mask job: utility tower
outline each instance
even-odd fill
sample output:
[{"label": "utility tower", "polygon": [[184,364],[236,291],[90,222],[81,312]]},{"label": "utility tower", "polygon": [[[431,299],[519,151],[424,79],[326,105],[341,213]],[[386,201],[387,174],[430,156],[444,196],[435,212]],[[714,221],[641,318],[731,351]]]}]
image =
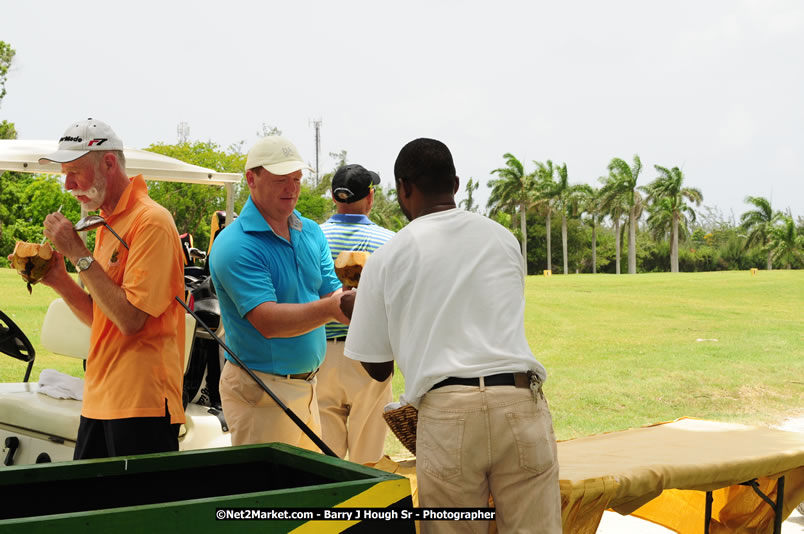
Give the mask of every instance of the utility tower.
[{"label": "utility tower", "polygon": [[178,123],[177,130],[177,139],[179,144],[187,143],[189,140],[190,129],[189,124],[183,121]]},{"label": "utility tower", "polygon": [[322,118],[312,119],[308,123],[315,128],[315,182],[316,188],[319,184],[320,179],[319,168],[320,142],[320,131],[322,124]]}]

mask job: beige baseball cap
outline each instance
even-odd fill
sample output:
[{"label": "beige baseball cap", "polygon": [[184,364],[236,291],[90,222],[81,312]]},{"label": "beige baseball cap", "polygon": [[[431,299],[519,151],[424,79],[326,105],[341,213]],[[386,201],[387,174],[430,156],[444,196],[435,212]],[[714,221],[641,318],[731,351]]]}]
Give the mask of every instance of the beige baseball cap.
[{"label": "beige baseball cap", "polygon": [[99,151],[124,150],[123,143],[107,123],[90,118],[86,120],[78,121],[70,125],[60,139],[57,151],[39,159],[40,164],[44,164],[50,161],[60,163],[65,163],[73,161],[85,155],[91,151]]},{"label": "beige baseball cap", "polygon": [[261,166],[271,173],[277,175],[286,175],[304,169],[314,171],[303,160],[294,144],[282,136],[273,135],[260,138],[247,153],[246,171]]}]

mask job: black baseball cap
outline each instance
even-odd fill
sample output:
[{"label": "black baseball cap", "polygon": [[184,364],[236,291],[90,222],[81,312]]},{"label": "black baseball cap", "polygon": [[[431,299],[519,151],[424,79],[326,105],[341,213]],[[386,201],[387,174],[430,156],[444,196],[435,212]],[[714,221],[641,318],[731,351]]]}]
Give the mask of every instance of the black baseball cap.
[{"label": "black baseball cap", "polygon": [[372,171],[367,170],[363,166],[356,164],[349,164],[338,169],[333,177],[331,186],[334,199],[339,202],[346,203],[353,203],[366,197],[374,186],[380,184],[380,178],[378,174]]}]

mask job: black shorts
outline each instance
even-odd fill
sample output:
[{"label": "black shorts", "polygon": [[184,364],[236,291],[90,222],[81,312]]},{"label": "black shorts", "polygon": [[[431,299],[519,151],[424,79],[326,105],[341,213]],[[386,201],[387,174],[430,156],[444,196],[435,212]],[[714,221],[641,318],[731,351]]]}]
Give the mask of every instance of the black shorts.
[{"label": "black shorts", "polygon": [[101,458],[163,452],[178,451],[178,435],[180,424],[171,424],[166,402],[166,415],[162,417],[141,417],[106,420],[91,419],[81,416],[73,460]]}]

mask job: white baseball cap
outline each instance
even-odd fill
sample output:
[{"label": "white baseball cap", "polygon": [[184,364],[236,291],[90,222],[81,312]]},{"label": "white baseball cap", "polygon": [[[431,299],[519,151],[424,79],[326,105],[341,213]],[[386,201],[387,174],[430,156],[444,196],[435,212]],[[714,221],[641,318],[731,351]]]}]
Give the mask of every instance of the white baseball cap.
[{"label": "white baseball cap", "polygon": [[302,159],[295,145],[282,136],[273,135],[260,138],[249,151],[247,156],[246,171],[261,166],[271,173],[277,175],[286,175],[302,169],[313,171]]},{"label": "white baseball cap", "polygon": [[92,118],[72,123],[59,140],[58,151],[40,158],[40,165],[50,161],[58,163],[65,163],[73,161],[85,155],[91,151],[98,151],[123,150],[123,142],[106,123]]}]

